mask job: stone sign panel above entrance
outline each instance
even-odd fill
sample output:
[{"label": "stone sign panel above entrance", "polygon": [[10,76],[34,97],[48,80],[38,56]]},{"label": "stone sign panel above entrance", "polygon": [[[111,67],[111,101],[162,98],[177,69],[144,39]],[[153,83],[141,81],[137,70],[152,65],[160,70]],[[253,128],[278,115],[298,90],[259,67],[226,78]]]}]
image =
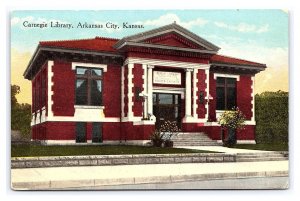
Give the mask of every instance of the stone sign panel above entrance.
[{"label": "stone sign panel above entrance", "polygon": [[177,72],[173,72],[159,71],[154,71],[153,74],[153,83],[158,84],[162,84],[177,85],[181,85],[181,73]]}]

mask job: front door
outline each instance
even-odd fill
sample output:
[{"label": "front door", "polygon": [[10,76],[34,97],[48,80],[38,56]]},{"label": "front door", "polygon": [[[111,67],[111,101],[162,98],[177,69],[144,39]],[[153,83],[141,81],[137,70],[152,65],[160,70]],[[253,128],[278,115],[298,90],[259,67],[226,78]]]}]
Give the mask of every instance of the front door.
[{"label": "front door", "polygon": [[154,115],[156,118],[156,129],[159,129],[161,126],[165,121],[169,121],[176,122],[179,129],[181,126],[181,116],[180,112],[181,110],[180,106],[181,98],[180,94],[159,93],[153,93],[153,111]]}]

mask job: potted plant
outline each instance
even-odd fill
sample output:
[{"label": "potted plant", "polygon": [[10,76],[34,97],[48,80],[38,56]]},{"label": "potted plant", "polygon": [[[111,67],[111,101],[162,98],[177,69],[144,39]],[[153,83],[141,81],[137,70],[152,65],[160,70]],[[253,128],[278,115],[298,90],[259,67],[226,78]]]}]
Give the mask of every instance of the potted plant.
[{"label": "potted plant", "polygon": [[[239,129],[243,129],[244,127],[245,117],[243,113],[237,108],[233,108],[233,110],[227,110],[223,113],[221,115],[218,120],[218,122],[221,126],[221,138],[225,146],[231,146],[235,144],[236,144],[236,131]],[[228,132],[228,135],[227,140],[224,135],[224,131],[226,128]]]},{"label": "potted plant", "polygon": [[174,135],[178,134],[178,133],[180,130],[177,125],[176,121],[166,121],[161,125],[160,130],[161,134],[162,132],[162,137],[164,142],[164,146],[167,147],[173,147],[173,141],[171,139]]}]

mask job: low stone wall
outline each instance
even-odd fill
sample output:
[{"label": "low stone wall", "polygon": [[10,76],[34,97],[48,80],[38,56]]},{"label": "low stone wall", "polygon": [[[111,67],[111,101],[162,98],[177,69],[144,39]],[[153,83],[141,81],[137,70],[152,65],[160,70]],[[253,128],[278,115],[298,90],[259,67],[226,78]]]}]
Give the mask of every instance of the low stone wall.
[{"label": "low stone wall", "polygon": [[50,167],[57,167],[80,166],[93,166],[116,165],[127,165],[150,164],[160,164],[183,163],[199,163],[232,162],[236,161],[236,154],[214,153],[191,153],[189,154],[154,154],[132,155],[106,155],[84,156],[64,156],[42,157],[15,157],[11,159],[11,168],[27,168]]}]

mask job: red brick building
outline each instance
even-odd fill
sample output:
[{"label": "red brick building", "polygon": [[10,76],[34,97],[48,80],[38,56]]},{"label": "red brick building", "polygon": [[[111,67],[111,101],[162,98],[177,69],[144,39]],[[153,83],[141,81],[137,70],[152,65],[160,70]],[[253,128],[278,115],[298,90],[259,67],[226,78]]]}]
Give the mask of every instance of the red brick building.
[{"label": "red brick building", "polygon": [[149,137],[153,130],[166,120],[176,121],[183,132],[205,132],[211,139],[220,140],[220,127],[217,123],[218,116],[225,110],[236,106],[246,115],[246,129],[239,131],[237,135],[238,143],[253,143],[255,138],[254,89],[254,78],[255,74],[265,69],[267,65],[216,54],[220,48],[178,25],[174,23],[162,27],[120,39],[98,37],[89,39],[58,41],[44,41],[40,42],[23,76],[32,81],[32,140],[42,140],[47,144],[104,143],[116,143],[125,142],[135,144],[143,144],[149,141]]}]

